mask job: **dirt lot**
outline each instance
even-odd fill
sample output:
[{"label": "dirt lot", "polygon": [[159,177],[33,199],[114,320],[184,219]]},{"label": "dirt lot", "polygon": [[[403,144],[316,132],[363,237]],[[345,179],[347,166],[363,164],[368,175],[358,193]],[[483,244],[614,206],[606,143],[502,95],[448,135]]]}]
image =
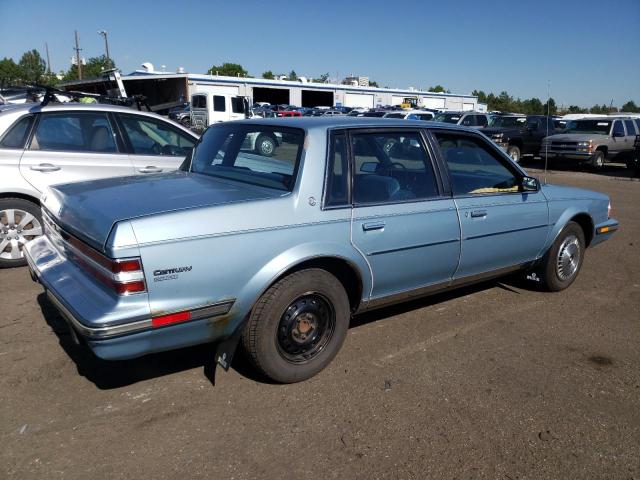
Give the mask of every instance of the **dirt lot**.
[{"label": "dirt lot", "polygon": [[601,174],[568,171],[548,173],[548,181],[600,190],[612,196],[613,212],[623,226],[612,240],[589,251],[579,278],[568,291],[552,294],[538,292],[519,282],[490,283],[356,318],[341,352],[328,369],[306,383],[284,386],[264,383],[241,360],[227,373],[218,370],[216,387],[208,381],[203,369],[212,359],[211,347],[192,348],[122,363],[104,363],[73,346],[66,329],[23,268],[0,272],[0,478],[41,478],[347,478],[635,479],[640,479],[640,182],[629,180],[621,168],[611,167]]}]

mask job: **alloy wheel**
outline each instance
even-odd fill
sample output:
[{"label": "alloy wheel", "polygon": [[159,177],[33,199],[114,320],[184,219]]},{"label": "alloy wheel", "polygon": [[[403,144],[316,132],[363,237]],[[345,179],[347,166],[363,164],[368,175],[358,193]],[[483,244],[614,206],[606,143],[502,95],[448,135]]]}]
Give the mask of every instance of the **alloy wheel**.
[{"label": "alloy wheel", "polygon": [[0,259],[9,260],[17,260],[23,258],[23,246],[29,241],[43,234],[43,230],[39,220],[35,216],[30,213],[20,209],[6,209],[0,211]]}]

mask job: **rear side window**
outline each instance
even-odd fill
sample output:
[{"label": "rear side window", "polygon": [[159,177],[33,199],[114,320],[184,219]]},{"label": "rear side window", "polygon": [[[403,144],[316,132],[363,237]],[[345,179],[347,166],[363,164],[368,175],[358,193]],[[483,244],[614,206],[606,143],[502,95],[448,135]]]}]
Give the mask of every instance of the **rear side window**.
[{"label": "rear side window", "polygon": [[476,118],[476,124],[479,126],[487,126],[488,124],[488,122],[486,116],[482,115],[477,115]]},{"label": "rear side window", "polygon": [[217,95],[213,97],[214,105],[214,111],[219,112],[223,112],[226,110],[225,107],[225,98],[226,97]]},{"label": "rear side window", "polygon": [[0,146],[4,148],[20,149],[24,148],[25,143],[31,127],[34,118],[33,115],[28,115],[21,118],[10,127],[6,134],[2,137],[2,141],[0,142]]},{"label": "rear side window", "polygon": [[474,126],[476,125],[475,120],[475,116],[473,115],[467,115],[463,120],[461,124],[461,125],[466,126]]},{"label": "rear side window", "polygon": [[431,162],[417,132],[382,132],[354,134],[352,139],[354,178],[353,185],[353,202],[357,204],[386,203],[393,203],[437,197],[439,194]]},{"label": "rear side window", "polygon": [[621,121],[615,121],[613,125],[612,135],[613,134],[619,134],[621,133],[624,137],[624,129]]},{"label": "rear side window", "polygon": [[519,188],[517,179],[513,172],[509,169],[485,141],[471,136],[447,133],[434,133],[449,169],[454,195],[473,195],[517,192]]},{"label": "rear side window", "polygon": [[42,113],[29,149],[35,150],[81,152],[110,153],[117,152],[113,131],[106,114],[102,113],[70,112],[63,113]]},{"label": "rear side window", "polygon": [[634,124],[632,120],[625,120],[625,123],[624,121],[627,131],[627,135],[631,136],[632,135],[636,136],[636,132]]},{"label": "rear side window", "polygon": [[342,132],[331,136],[330,142],[328,168],[326,185],[325,200],[325,206],[343,206],[348,204],[348,170],[348,160],[346,138],[345,134]]}]

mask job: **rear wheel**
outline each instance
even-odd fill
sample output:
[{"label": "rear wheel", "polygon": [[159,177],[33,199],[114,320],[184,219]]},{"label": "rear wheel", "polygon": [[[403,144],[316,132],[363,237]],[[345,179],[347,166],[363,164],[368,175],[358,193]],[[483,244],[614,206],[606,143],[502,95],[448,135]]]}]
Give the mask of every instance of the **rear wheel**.
[{"label": "rear wheel", "polygon": [[519,163],[521,158],[521,152],[519,147],[515,145],[510,145],[507,149],[507,154],[515,163]]},{"label": "rear wheel", "polygon": [[260,134],[256,140],[255,147],[256,153],[263,156],[270,157],[274,154],[277,145],[275,139],[274,139],[268,135]]},{"label": "rear wheel", "polygon": [[542,276],[541,280],[544,287],[550,291],[559,291],[565,289],[570,286],[577,277],[582,265],[585,251],[585,239],[583,230],[576,222],[569,222],[561,232],[543,258],[540,268],[540,272]]},{"label": "rear wheel", "polygon": [[294,273],[278,281],[265,292],[255,306],[243,333],[242,342],[245,349],[256,368],[272,380],[283,383],[291,383],[301,381],[311,377],[321,371],[333,360],[345,339],[350,317],[350,309],[347,294],[339,281],[332,274],[320,269],[309,269]]},{"label": "rear wheel", "polygon": [[15,198],[8,198],[4,199],[0,199],[0,268],[7,268],[27,265],[23,253],[24,244],[29,241],[43,234],[42,219],[39,206],[27,200]]}]

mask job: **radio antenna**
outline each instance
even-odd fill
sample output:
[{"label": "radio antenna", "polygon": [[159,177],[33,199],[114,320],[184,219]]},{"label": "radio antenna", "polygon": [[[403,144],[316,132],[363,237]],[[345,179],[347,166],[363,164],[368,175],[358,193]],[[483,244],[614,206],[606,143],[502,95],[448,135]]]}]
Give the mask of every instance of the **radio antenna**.
[{"label": "radio antenna", "polygon": [[[548,80],[547,85],[547,110],[546,133],[546,137],[549,137],[549,132],[550,112],[550,80]],[[548,139],[545,143],[545,155],[544,178],[544,182],[546,185],[547,181],[548,155]]]}]

